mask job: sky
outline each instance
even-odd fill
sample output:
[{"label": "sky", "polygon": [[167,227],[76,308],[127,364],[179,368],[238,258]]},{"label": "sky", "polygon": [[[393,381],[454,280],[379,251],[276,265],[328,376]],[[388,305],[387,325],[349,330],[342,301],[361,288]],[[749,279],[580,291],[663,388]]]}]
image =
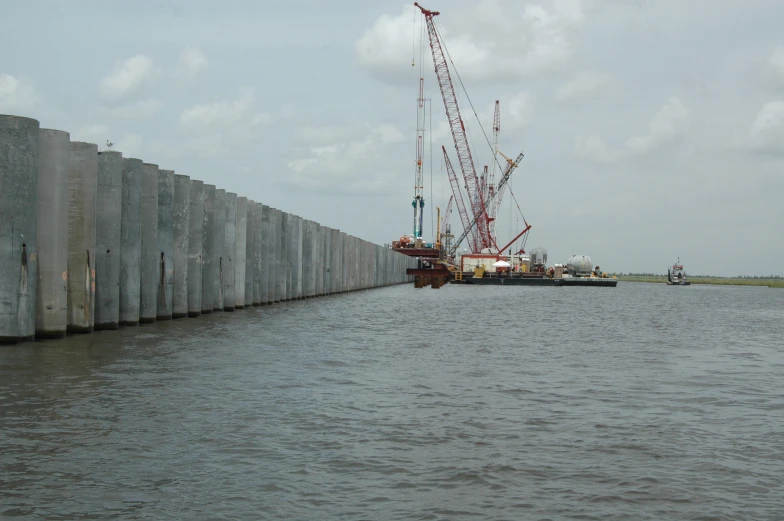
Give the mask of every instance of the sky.
[{"label": "sky", "polygon": [[[506,243],[529,222],[526,249],[546,247],[550,262],[564,262],[571,254],[586,254],[606,272],[663,272],[679,258],[690,274],[751,275],[784,274],[784,47],[784,3],[774,0],[717,1],[701,0],[479,0],[423,0],[425,7],[442,13],[435,19],[453,63],[462,117],[467,127],[477,170],[492,164],[490,137],[495,99],[501,107],[500,151],[511,157],[525,152],[498,215],[498,241]],[[0,113],[38,118],[42,127],[69,131],[72,140],[114,144],[112,149],[383,245],[411,232],[418,88],[421,70],[428,102],[425,159],[426,238],[434,237],[436,206],[444,210],[451,192],[443,166],[442,145],[458,165],[425,34],[422,47],[422,18],[412,3],[350,0],[269,2],[143,1],[128,3],[85,1],[70,3],[31,0],[4,5],[0,49]],[[462,229],[456,210],[450,218],[454,230]]]}]

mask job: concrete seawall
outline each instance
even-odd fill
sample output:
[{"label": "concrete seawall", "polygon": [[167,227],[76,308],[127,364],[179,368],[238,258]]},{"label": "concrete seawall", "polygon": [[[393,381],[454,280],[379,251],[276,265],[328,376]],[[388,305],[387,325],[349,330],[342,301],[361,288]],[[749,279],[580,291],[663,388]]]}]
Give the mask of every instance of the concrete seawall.
[{"label": "concrete seawall", "polygon": [[162,320],[196,317],[203,313],[230,311],[410,282],[405,270],[417,266],[417,260],[274,207],[269,201],[259,202],[134,158],[123,158],[121,151],[98,151],[97,144],[72,142],[67,132],[45,129],[34,119],[0,114],[0,344],[131,326]]}]

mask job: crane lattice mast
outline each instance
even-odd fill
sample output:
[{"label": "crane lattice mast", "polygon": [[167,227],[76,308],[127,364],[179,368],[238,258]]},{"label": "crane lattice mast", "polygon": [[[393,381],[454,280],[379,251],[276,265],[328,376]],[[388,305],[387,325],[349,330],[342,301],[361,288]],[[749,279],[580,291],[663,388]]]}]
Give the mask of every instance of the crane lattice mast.
[{"label": "crane lattice mast", "polygon": [[415,189],[414,198],[412,204],[414,212],[413,233],[414,239],[422,238],[423,219],[425,202],[423,191],[423,156],[425,125],[425,114],[424,79],[420,76],[419,89],[419,93],[417,111],[416,161],[415,182]]},{"label": "crane lattice mast", "polygon": [[[465,127],[457,101],[457,96],[448,66],[445,52],[438,35],[433,19],[439,12],[426,9],[415,2],[415,6],[419,8],[426,21],[436,76],[438,80],[458,159],[463,175],[469,202],[471,202],[473,215],[477,230],[476,238],[472,250],[477,252],[494,244],[492,237],[490,236],[484,198],[481,195],[481,189],[474,162],[469,145]],[[458,209],[460,209],[460,203],[462,196],[458,202]]]},{"label": "crane lattice mast", "polygon": [[[487,193],[485,197],[485,201],[491,201],[495,196],[496,189],[495,182],[495,176],[497,164],[497,158],[499,151],[500,121],[500,102],[496,99],[495,104],[493,126],[492,134],[493,138],[492,146],[493,156],[492,169],[490,173]],[[486,207],[488,212],[489,231],[491,235],[497,243],[497,238],[495,232],[495,226],[497,215],[497,205],[495,208],[486,203]]]},{"label": "crane lattice mast", "polygon": [[[453,191],[453,195],[464,230],[463,238],[468,237],[470,247],[472,251],[477,251],[477,240],[474,232],[475,228],[469,219],[457,178],[444,146],[442,146],[443,155],[448,177]],[[459,242],[456,244],[459,246]]]}]

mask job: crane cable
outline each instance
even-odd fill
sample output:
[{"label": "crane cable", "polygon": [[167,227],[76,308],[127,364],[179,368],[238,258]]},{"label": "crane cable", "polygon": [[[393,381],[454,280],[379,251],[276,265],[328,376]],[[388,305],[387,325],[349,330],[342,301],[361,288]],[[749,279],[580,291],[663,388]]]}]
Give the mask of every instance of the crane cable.
[{"label": "crane cable", "polygon": [[[442,36],[441,35],[441,31],[435,19],[433,19],[434,28],[435,28],[446,54],[449,60],[463,90],[485,138],[488,145],[492,152],[492,145],[483,127],[478,115],[468,94],[467,90],[464,85],[461,77],[453,61]],[[525,222],[527,222],[513,193],[510,188],[510,192],[514,200],[518,210],[523,218]],[[494,157],[494,161],[498,162],[498,158]]]}]

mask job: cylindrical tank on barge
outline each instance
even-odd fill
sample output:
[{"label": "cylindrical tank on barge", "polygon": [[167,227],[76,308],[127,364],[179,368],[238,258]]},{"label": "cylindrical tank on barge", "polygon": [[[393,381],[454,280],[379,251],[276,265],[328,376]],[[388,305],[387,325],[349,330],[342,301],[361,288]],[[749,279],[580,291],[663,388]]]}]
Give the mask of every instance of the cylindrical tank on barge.
[{"label": "cylindrical tank on barge", "polygon": [[593,268],[592,260],[587,255],[572,255],[567,261],[567,269],[572,276],[587,276],[591,275]]},{"label": "cylindrical tank on barge", "polygon": [[540,247],[538,247],[531,250],[530,255],[530,262],[531,266],[542,266],[546,265],[547,261],[547,249]]}]

